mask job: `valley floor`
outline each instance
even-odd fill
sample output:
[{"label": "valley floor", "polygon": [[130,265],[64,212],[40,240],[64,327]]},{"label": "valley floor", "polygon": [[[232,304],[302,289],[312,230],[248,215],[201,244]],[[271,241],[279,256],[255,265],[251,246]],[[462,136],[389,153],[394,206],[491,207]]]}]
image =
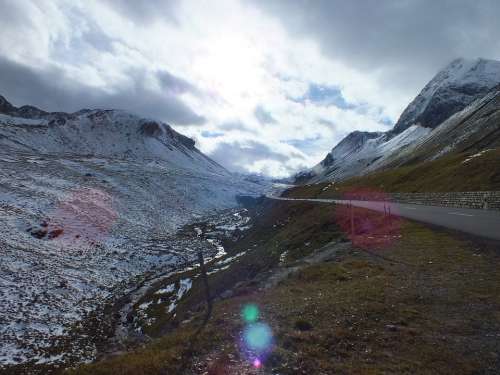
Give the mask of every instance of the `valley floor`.
[{"label": "valley floor", "polygon": [[[212,295],[216,296],[213,311],[207,324],[203,324],[205,313],[202,284],[197,282],[178,306],[177,314],[146,331],[152,340],[130,352],[71,370],[70,375],[128,374],[132,375],[187,374],[435,374],[496,374],[500,372],[500,272],[499,242],[490,242],[405,221],[390,226],[390,231],[366,233],[351,243],[343,233],[334,207],[298,202],[266,202],[252,210],[254,226],[235,241],[227,243],[228,257],[239,256],[228,268],[211,274],[209,280]],[[248,348],[248,324],[243,320],[242,311],[249,303],[261,310],[256,325],[269,327],[272,334],[269,346]],[[385,223],[383,218],[371,217],[374,223]],[[166,285],[156,285],[150,295],[156,290]]]}]

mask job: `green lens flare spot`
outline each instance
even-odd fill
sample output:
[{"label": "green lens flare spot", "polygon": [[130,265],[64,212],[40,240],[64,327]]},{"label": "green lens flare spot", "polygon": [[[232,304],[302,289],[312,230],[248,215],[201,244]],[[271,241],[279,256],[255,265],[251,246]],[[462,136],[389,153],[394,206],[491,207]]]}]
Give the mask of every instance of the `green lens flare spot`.
[{"label": "green lens flare spot", "polygon": [[257,321],[259,317],[260,313],[259,308],[254,304],[248,304],[243,307],[241,315],[242,315],[243,320],[247,323],[253,323]]}]

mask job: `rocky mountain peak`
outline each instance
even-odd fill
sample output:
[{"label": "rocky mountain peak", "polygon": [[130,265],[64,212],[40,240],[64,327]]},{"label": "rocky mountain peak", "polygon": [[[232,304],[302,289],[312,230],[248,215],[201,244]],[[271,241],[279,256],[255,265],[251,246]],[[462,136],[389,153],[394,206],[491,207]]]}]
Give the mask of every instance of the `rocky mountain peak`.
[{"label": "rocky mountain peak", "polygon": [[15,107],[1,95],[0,96],[0,113],[9,113],[15,110],[17,108]]},{"label": "rocky mountain peak", "polygon": [[433,78],[403,112],[395,126],[393,132],[398,134],[415,124],[430,128],[434,128],[455,113],[463,109],[468,105],[488,92],[500,83],[500,61],[490,60],[481,58],[471,59],[457,58],[440,71]]}]

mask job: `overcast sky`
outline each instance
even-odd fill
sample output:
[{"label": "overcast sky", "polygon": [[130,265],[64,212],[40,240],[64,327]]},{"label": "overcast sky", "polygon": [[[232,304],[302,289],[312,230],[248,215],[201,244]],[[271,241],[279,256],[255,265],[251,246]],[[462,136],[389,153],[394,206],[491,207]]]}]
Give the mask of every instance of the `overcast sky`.
[{"label": "overcast sky", "polygon": [[47,110],[74,111],[84,108],[118,108],[165,121],[184,134],[193,137],[201,150],[231,170],[284,176],[319,162],[333,146],[353,130],[381,131],[389,129],[405,107],[436,72],[456,57],[500,59],[500,0],[420,0],[353,1],[317,0],[188,0],[184,1],[136,0],[81,1],[73,0],[0,0],[0,93],[15,105],[32,104]]}]

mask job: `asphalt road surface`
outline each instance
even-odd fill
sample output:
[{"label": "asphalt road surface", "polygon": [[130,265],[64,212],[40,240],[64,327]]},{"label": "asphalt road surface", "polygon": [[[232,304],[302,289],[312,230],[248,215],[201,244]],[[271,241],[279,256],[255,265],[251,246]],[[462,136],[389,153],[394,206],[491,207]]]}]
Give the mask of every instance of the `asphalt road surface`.
[{"label": "asphalt road surface", "polygon": [[328,199],[299,199],[268,196],[268,198],[280,200],[306,201],[323,203],[352,204],[357,207],[361,207],[381,212],[390,209],[391,214],[418,221],[437,225],[496,240],[500,240],[500,211],[472,209],[431,206],[374,201],[352,201]]}]

